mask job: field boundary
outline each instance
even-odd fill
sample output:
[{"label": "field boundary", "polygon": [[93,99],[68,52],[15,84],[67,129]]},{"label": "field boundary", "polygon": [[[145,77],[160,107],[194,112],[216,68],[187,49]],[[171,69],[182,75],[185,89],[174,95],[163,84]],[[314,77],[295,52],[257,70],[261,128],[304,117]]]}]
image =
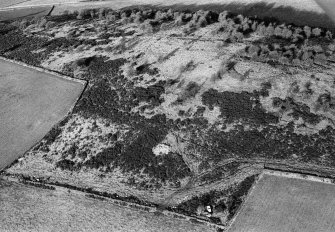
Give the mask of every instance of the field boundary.
[{"label": "field boundary", "polygon": [[308,174],[293,172],[279,170],[269,169],[264,169],[263,173],[267,175],[270,175],[283,177],[296,179],[305,180],[311,181],[324,183],[326,184],[330,184],[334,185],[335,184],[335,180],[331,178],[317,176]]},{"label": "field boundary", "polygon": [[1,56],[0,55],[0,60],[6,61],[9,62],[23,66],[34,70],[52,75],[56,76],[56,77],[72,81],[80,83],[84,85],[88,84],[87,83],[87,81],[83,79],[76,78],[64,75],[59,72],[41,67],[33,66],[17,60],[8,59],[8,58]]},{"label": "field boundary", "polygon": [[245,203],[249,197],[256,187],[256,186],[261,178],[262,180],[264,173],[264,169],[256,178],[254,182],[248,191],[245,198],[241,204],[233,218],[230,221],[226,229],[226,231],[230,232],[229,231],[231,227],[234,223],[236,219],[242,211],[242,207],[243,208],[245,207]]},{"label": "field boundary", "polygon": [[[77,104],[79,100],[80,100],[86,89],[88,85],[88,81],[81,79],[70,77],[62,74],[58,72],[40,67],[33,66],[20,61],[14,60],[9,59],[2,56],[0,56],[0,60],[6,61],[15,64],[40,72],[48,74],[53,76],[56,78],[58,78],[79,83],[83,85],[82,91],[81,92],[75,100],[74,102],[68,111],[65,117],[62,118],[55,123],[52,127],[43,137],[50,132],[50,130],[56,126],[67,117],[69,117],[74,108]],[[42,141],[40,139],[38,142],[34,144],[28,149],[19,157],[11,163],[2,169],[0,169],[0,174],[1,176],[1,172],[7,169],[17,162],[19,158],[23,157],[26,153],[32,149]]]},{"label": "field boundary", "polygon": [[22,175],[13,175],[0,172],[0,179],[16,183],[18,183],[34,187],[51,190],[52,191],[71,191],[80,194],[85,195],[85,197],[92,198],[98,200],[107,201],[113,204],[120,206],[151,213],[172,217],[177,219],[182,220],[188,221],[195,224],[200,224],[208,226],[209,228],[220,229],[226,231],[227,227],[223,225],[216,224],[202,219],[178,213],[162,208],[155,206],[145,205],[124,200],[114,198],[110,196],[105,196],[101,193],[97,191],[92,192],[92,190],[77,187],[66,184],[66,187],[61,185],[61,183],[51,183],[38,179],[30,180],[33,178],[26,178]]}]

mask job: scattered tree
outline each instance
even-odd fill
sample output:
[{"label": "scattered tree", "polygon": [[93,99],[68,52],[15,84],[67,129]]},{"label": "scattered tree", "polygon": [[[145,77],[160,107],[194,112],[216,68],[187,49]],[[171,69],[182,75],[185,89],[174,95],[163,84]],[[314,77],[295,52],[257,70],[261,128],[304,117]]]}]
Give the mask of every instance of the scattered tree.
[{"label": "scattered tree", "polygon": [[322,30],[319,28],[315,28],[312,30],[312,34],[316,37],[319,37],[321,34]]}]

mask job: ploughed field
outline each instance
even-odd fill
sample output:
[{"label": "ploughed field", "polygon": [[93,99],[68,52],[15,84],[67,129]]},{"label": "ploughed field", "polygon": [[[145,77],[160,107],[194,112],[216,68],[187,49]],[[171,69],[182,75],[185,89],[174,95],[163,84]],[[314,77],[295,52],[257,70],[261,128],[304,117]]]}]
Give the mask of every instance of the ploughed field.
[{"label": "ploughed field", "polygon": [[[0,52],[3,56],[61,72],[71,76],[87,80],[89,84],[73,111],[19,161],[6,170],[5,174],[36,178],[41,181],[65,184],[88,190],[126,197],[138,202],[154,204],[226,225],[233,218],[251,185],[265,163],[273,163],[332,168],[335,162],[334,152],[335,88],[334,76],[335,48],[332,32],[324,28],[298,27],[271,20],[264,21],[224,12],[175,12],[171,10],[136,9],[114,11],[109,8],[68,13],[62,15],[2,24],[0,30]],[[214,213],[210,214],[203,209],[207,205],[212,205]]]},{"label": "ploughed field", "polygon": [[15,160],[21,156],[35,144],[40,141],[51,128],[68,114],[68,112],[73,106],[85,86],[81,83],[64,79],[7,61],[0,59],[0,170],[11,164]]},{"label": "ploughed field", "polygon": [[9,232],[24,231],[94,231],[133,232],[143,231],[148,232],[154,232],[158,231],[165,232],[187,232],[216,231],[206,226],[193,223],[189,221],[178,219],[158,213],[144,211],[125,207],[114,204],[106,199],[95,199],[76,191],[67,191],[66,189],[58,188],[54,190],[50,189],[44,189],[4,180],[0,179],[0,202],[1,230]]},{"label": "ploughed field", "polygon": [[280,232],[284,231],[311,232],[317,231],[330,232],[335,230],[335,214],[334,210],[335,204],[335,185],[331,184],[303,179],[298,179],[290,177],[278,176],[271,174],[264,174],[255,186],[247,198],[240,212],[228,232],[248,232],[252,231],[263,232]]}]

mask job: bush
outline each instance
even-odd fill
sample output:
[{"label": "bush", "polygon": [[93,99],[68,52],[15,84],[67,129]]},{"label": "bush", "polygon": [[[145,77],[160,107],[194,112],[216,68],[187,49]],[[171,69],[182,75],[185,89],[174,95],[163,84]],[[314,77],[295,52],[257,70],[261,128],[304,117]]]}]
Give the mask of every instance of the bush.
[{"label": "bush", "polygon": [[256,31],[257,29],[258,24],[257,21],[255,21],[253,22],[251,27],[252,31]]},{"label": "bush", "polygon": [[187,100],[187,99],[195,97],[195,96],[199,91],[201,88],[201,86],[195,82],[192,81],[188,83],[188,84],[184,90],[184,92],[178,97],[177,102],[177,103],[181,103]]},{"label": "bush", "polygon": [[332,33],[328,30],[326,33],[325,37],[329,40],[332,40],[333,38],[333,37]]},{"label": "bush", "polygon": [[81,19],[79,20],[87,18],[91,16],[91,12],[90,9],[82,9],[81,11],[80,9],[79,15],[78,13],[77,19]]},{"label": "bush", "polygon": [[226,11],[224,11],[220,13],[219,16],[218,21],[221,22],[225,22],[227,18],[228,14],[228,12]]},{"label": "bush", "polygon": [[100,8],[98,12],[98,16],[100,20],[103,19],[107,18],[106,17],[107,9],[105,8]]},{"label": "bush", "polygon": [[284,28],[282,32],[282,37],[286,39],[287,39],[291,38],[293,34],[291,30],[288,28]]},{"label": "bush", "polygon": [[311,33],[311,28],[308,26],[304,26],[304,31],[306,38],[310,38],[312,31]]},{"label": "bush", "polygon": [[312,34],[316,37],[319,37],[321,34],[322,30],[319,28],[315,28],[312,30]]},{"label": "bush", "polygon": [[269,36],[273,36],[274,34],[274,30],[275,30],[273,26],[272,25],[271,23],[266,29],[266,35]]},{"label": "bush", "polygon": [[221,80],[223,76],[226,72],[226,68],[224,63],[222,62],[218,71],[213,74],[212,73],[211,80],[211,81],[216,82],[214,81]]}]

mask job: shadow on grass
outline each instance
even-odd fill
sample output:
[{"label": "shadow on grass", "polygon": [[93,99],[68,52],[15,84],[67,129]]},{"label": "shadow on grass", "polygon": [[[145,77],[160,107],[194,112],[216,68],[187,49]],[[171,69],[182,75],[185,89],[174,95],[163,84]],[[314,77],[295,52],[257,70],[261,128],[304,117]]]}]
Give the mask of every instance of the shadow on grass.
[{"label": "shadow on grass", "polygon": [[243,4],[239,3],[219,4],[203,4],[199,5],[195,4],[190,5],[178,4],[171,5],[167,6],[155,5],[139,5],[126,8],[158,8],[162,9],[171,8],[175,10],[189,11],[193,12],[201,9],[204,10],[209,10],[217,12],[221,12],[225,10],[229,11],[236,14],[242,14],[246,16],[252,17],[257,15],[257,17],[263,20],[276,21],[283,23],[293,24],[298,26],[302,26],[307,25],[314,27],[321,27],[329,29],[335,32],[335,23],[324,13],[320,13],[308,11],[301,11],[295,8],[288,6],[275,6],[275,3],[268,4],[264,2],[258,2],[260,3]]}]

